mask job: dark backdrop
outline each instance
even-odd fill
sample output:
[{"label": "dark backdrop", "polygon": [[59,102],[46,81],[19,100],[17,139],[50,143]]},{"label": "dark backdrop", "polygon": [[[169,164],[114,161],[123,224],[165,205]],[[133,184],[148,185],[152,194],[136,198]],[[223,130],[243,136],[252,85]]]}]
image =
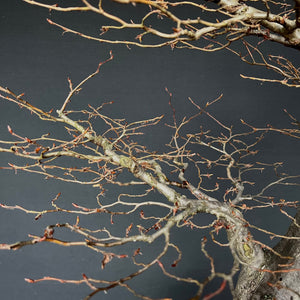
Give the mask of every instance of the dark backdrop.
[{"label": "dark backdrop", "polygon": [[[283,112],[283,108],[299,117],[299,90],[272,84],[267,84],[241,79],[239,73],[263,76],[265,71],[249,67],[227,51],[209,54],[195,51],[163,49],[142,49],[134,47],[130,50],[124,46],[99,44],[68,34],[62,35],[61,31],[45,22],[47,17],[93,32],[100,32],[101,18],[92,15],[70,14],[63,15],[28,5],[20,0],[5,0],[1,2],[0,21],[0,84],[20,93],[24,92],[27,100],[45,110],[60,108],[68,92],[67,76],[75,83],[96,69],[98,62],[107,59],[112,48],[115,59],[102,67],[100,75],[92,79],[72,102],[72,108],[84,108],[88,103],[95,105],[108,101],[116,102],[106,112],[113,117],[124,117],[131,121],[166,114],[166,118],[170,117],[169,97],[164,90],[166,86],[174,95],[173,104],[177,111],[178,116],[189,115],[193,108],[188,102],[187,96],[203,105],[223,93],[223,100],[212,108],[211,112],[224,123],[238,126],[241,117],[257,126],[263,126],[270,123],[278,127],[288,125],[288,119]],[[31,284],[25,283],[24,278],[37,278],[45,275],[79,279],[82,273],[99,278],[112,278],[120,274],[126,274],[130,267],[117,260],[110,263],[105,274],[100,267],[102,257],[81,248],[67,248],[42,244],[35,247],[26,247],[14,252],[0,251],[0,278],[1,298],[7,299],[82,299],[90,290],[85,286],[62,285],[54,282]],[[18,204],[34,209],[49,209],[51,200],[58,192],[62,192],[64,203],[86,203],[94,206],[96,193],[92,188],[45,180],[39,176],[2,170],[0,174],[1,195],[0,202],[11,205]],[[9,243],[26,239],[28,233],[41,235],[45,226],[65,220],[63,215],[47,216],[35,222],[32,216],[21,212],[0,209],[0,243]],[[16,106],[0,100],[0,139],[10,138],[6,128],[9,124],[15,132],[28,137],[34,137],[49,131],[61,130],[50,124],[44,124]],[[299,146],[291,139],[280,140],[277,135],[265,142],[262,151],[268,162],[285,160],[287,170],[294,174],[299,168]],[[186,299],[193,295],[189,289],[165,278],[150,273],[134,283],[141,292],[152,293],[153,297],[168,295],[176,299]],[[210,265],[197,258],[201,236],[183,229],[173,238],[184,241],[183,246],[187,251],[181,271],[187,276],[204,276]],[[170,130],[160,127],[149,132],[143,141],[153,150],[168,142]],[[284,54],[299,64],[299,53],[271,43],[265,46],[265,50],[277,54]],[[116,288],[105,295],[100,293],[95,299],[131,299],[135,298],[123,289]],[[259,212],[256,216],[258,224],[267,226],[273,215],[264,215]],[[89,220],[91,227],[103,227],[101,216],[93,216]],[[222,253],[216,253],[215,258],[221,269],[226,265],[226,256]],[[0,165],[5,167],[9,161],[16,162],[16,158],[1,154]],[[283,233],[287,230],[288,222],[271,228]],[[295,201],[296,193],[291,193],[285,196]],[[230,299],[229,292],[218,299]],[[108,192],[107,197],[115,197],[114,192]],[[67,220],[75,223],[75,217]]]}]

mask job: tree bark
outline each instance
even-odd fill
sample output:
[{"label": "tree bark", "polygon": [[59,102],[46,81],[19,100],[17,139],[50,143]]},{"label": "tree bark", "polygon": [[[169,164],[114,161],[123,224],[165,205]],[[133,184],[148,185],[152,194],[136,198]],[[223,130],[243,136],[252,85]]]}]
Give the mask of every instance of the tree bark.
[{"label": "tree bark", "polygon": [[264,251],[264,264],[262,267],[262,272],[253,269],[253,267],[244,266],[240,274],[236,289],[237,293],[237,299],[246,300],[274,299],[283,300],[296,300],[300,299],[300,239],[296,239],[300,237],[300,210],[299,208],[294,220],[290,226],[285,236],[292,238],[290,239],[281,239],[277,245],[272,249],[275,251],[268,250]]}]

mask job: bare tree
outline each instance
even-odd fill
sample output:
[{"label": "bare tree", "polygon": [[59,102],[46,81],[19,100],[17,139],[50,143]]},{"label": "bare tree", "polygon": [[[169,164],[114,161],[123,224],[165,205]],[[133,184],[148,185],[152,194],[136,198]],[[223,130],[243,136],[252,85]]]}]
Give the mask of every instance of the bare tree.
[{"label": "bare tree", "polygon": [[[114,1],[123,4],[118,6],[112,6],[109,1],[93,1],[81,0],[82,5],[73,7],[68,5],[62,6],[55,4],[46,4],[32,0],[23,0],[27,3],[47,8],[51,11],[66,12],[91,12],[103,17],[108,24],[102,26],[101,33],[104,37],[79,31],[47,19],[50,24],[59,27],[66,33],[76,34],[83,38],[89,39],[103,43],[122,44],[147,48],[157,48],[167,46],[209,52],[213,52],[226,49],[237,55],[245,62],[249,64],[268,68],[278,74],[274,79],[249,77],[241,75],[246,78],[265,81],[276,82],[289,86],[300,87],[300,77],[299,70],[291,61],[281,56],[268,54],[267,58],[260,49],[265,42],[275,42],[299,50],[300,46],[300,2],[296,0],[273,1],[269,0],[246,0],[242,1],[232,0],[173,1],[123,0]],[[111,33],[129,31],[133,33],[126,38],[118,40],[114,38],[105,37]],[[192,7],[194,15],[186,15],[185,10]],[[241,51],[241,43],[244,47],[244,55]],[[144,14],[138,18],[141,9]],[[124,17],[124,6],[127,10]]]},{"label": "bare tree", "polygon": [[[61,124],[68,131],[69,139],[63,139],[45,134],[37,138],[22,137],[8,125],[8,131],[14,139],[9,141],[1,140],[0,152],[10,153],[27,161],[23,164],[11,163],[8,168],[16,171],[20,170],[67,182],[89,185],[98,189],[97,207],[93,208],[73,204],[73,210],[67,209],[59,204],[60,193],[52,201],[52,208],[39,211],[20,206],[1,205],[5,209],[21,210],[34,215],[37,220],[46,214],[62,212],[78,216],[75,224],[63,223],[49,225],[41,235],[11,244],[0,244],[1,249],[17,250],[22,247],[42,243],[52,243],[64,246],[83,246],[102,255],[102,269],[113,259],[131,259],[135,269],[126,276],[112,281],[84,276],[79,281],[52,277],[26,280],[33,283],[41,281],[53,280],[65,283],[87,284],[92,290],[87,299],[98,293],[117,287],[123,287],[141,299],[152,299],[147,295],[142,295],[132,287],[131,280],[153,267],[159,267],[164,275],[179,282],[195,285],[197,290],[193,299],[210,299],[219,294],[228,286],[234,299],[298,299],[300,295],[300,232],[299,228],[300,220],[299,202],[281,198],[275,187],[298,187],[300,175],[289,175],[280,171],[281,163],[265,163],[254,158],[266,135],[279,134],[296,139],[300,138],[299,122],[293,114],[286,112],[291,121],[289,128],[257,127],[242,120],[243,130],[237,132],[209,112],[210,107],[222,98],[216,98],[202,107],[192,99],[188,99],[196,111],[189,116],[179,119],[170,99],[170,107],[173,112],[172,123],[168,125],[173,131],[167,152],[154,152],[138,142],[138,138],[148,127],[157,125],[163,116],[129,123],[125,120],[112,118],[103,112],[109,103],[76,111],[69,108],[71,99],[87,81],[99,73],[101,66],[113,58],[112,53],[107,60],[99,64],[97,70],[75,86],[69,79],[69,93],[61,107],[55,112],[48,112],[32,105],[20,95],[7,88],[1,87],[0,97],[30,111],[43,121]],[[282,77],[274,81],[293,87],[299,87],[299,70],[283,57],[271,57],[272,61],[267,61],[260,50],[244,39],[254,35],[299,50],[299,1],[294,1],[294,5],[272,1],[219,1],[215,4],[204,0],[202,4],[192,2],[136,1],[117,1],[126,4],[143,5],[148,10],[140,22],[125,20],[104,8],[105,4],[100,1],[96,4],[82,0],[82,6],[64,7],[27,0],[23,1],[57,11],[92,11],[119,24],[102,26],[103,32],[126,29],[139,30],[138,40],[106,40],[73,30],[49,20],[49,23],[86,38],[105,42],[148,47],[161,47],[167,45],[172,47],[196,49],[208,52],[227,49],[240,56],[243,61],[272,69]],[[180,248],[172,239],[171,232],[175,227],[187,227],[201,232],[208,231],[210,236],[202,239],[201,251],[210,264],[210,272],[204,280],[178,275],[175,270],[184,254]],[[257,226],[245,217],[245,212],[260,209],[272,209],[280,212],[281,216],[290,220],[291,224],[287,233],[282,235]],[[97,230],[86,228],[80,224],[80,215],[110,215],[112,224],[116,216],[127,216],[130,224],[116,235],[107,223]],[[217,272],[213,256],[207,248],[209,241],[231,252],[232,264],[227,272]],[[218,132],[212,132],[204,126],[194,132],[189,132],[189,126],[199,118],[206,118],[218,126]],[[280,238],[279,243],[273,248],[253,237],[253,231],[259,231],[272,238]],[[115,184],[124,189],[116,201],[103,198],[104,191]],[[141,255],[148,244],[160,241],[161,251],[146,258]],[[74,241],[58,239],[55,234],[62,229],[77,233],[78,239]],[[215,292],[205,295],[204,288],[217,277],[223,281]],[[181,17],[180,8],[193,5],[198,16],[194,18]],[[170,19],[174,24],[167,32],[160,30],[160,20]],[[233,47],[240,40],[246,48],[246,55],[241,55]],[[197,216],[207,214],[214,216],[210,223],[202,224]],[[163,40],[158,42],[142,42],[150,35]],[[74,158],[74,165],[64,165],[62,158]],[[269,182],[262,186],[259,179],[267,174]],[[125,253],[120,252],[124,245],[134,245]],[[103,130],[99,133],[97,123],[101,121]],[[226,231],[226,241],[219,237]]]}]

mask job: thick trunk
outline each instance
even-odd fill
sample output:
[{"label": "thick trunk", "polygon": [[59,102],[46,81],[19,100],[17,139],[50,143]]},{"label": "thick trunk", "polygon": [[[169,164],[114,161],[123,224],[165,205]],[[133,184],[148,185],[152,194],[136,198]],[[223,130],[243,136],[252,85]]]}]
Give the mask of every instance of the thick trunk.
[{"label": "thick trunk", "polygon": [[240,274],[236,289],[236,295],[237,299],[252,300],[268,299],[287,300],[296,300],[300,299],[300,224],[300,210],[299,208],[295,218],[296,221],[292,223],[286,235],[292,239],[283,239],[273,248],[274,252],[270,251],[265,251],[265,262],[262,268],[262,273],[252,268],[254,266],[244,266]]}]

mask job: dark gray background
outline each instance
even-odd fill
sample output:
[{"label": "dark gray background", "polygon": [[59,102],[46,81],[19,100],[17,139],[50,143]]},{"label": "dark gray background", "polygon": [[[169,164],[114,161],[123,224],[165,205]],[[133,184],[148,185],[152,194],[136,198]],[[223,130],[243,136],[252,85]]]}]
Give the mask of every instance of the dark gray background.
[{"label": "dark gray background", "polygon": [[[68,92],[67,76],[75,83],[96,69],[98,62],[107,59],[112,48],[115,57],[113,61],[103,66],[99,75],[90,81],[72,103],[72,108],[84,108],[88,103],[96,105],[108,101],[116,102],[106,111],[110,116],[126,118],[131,121],[164,114],[170,119],[169,97],[164,90],[165,86],[174,94],[173,103],[179,116],[190,115],[193,110],[186,97],[190,97],[202,105],[223,93],[223,100],[212,108],[211,112],[224,123],[238,126],[241,117],[256,126],[263,126],[270,123],[278,127],[288,125],[288,119],[283,112],[283,107],[299,118],[299,90],[272,84],[267,84],[241,79],[239,74],[263,76],[265,71],[249,67],[227,51],[209,54],[195,51],[163,49],[140,49],[133,46],[130,51],[124,46],[100,44],[67,34],[62,35],[61,31],[45,22],[48,17],[84,30],[98,33],[102,24],[100,18],[92,15],[70,14],[62,15],[32,6],[17,0],[7,0],[1,2],[0,21],[0,85],[8,87],[17,93],[25,92],[27,100],[45,110],[59,108]],[[87,286],[62,285],[54,282],[31,285],[25,282],[24,278],[39,278],[47,275],[79,280],[82,272],[94,277],[115,279],[116,275],[127,274],[129,266],[115,259],[109,264],[105,273],[100,268],[101,257],[82,248],[66,248],[42,244],[35,247],[29,247],[13,252],[1,251],[0,256],[0,281],[1,297],[8,299],[82,299],[89,291]],[[61,191],[65,205],[72,202],[94,205],[96,192],[92,188],[52,181],[46,181],[40,176],[1,170],[1,191],[0,202],[11,205],[18,204],[34,209],[45,209],[50,207],[51,198]],[[63,215],[47,216],[38,221],[33,221],[33,216],[17,211],[0,210],[0,243],[9,243],[26,239],[28,233],[41,235],[45,226],[65,220]],[[10,138],[6,128],[8,124],[19,134],[29,137],[34,137],[49,131],[61,130],[50,124],[44,124],[25,111],[0,99],[0,139]],[[203,234],[183,229],[173,237],[182,241],[186,254],[179,270],[186,276],[196,276],[203,279],[210,265],[197,255]],[[177,283],[155,273],[150,273],[134,283],[140,292],[157,297],[169,296],[175,299],[188,299],[195,290]],[[291,139],[281,139],[276,135],[264,142],[262,152],[268,162],[285,160],[287,171],[296,174],[299,164],[299,145]],[[149,132],[144,141],[152,150],[168,142],[170,130],[160,127]],[[300,60],[298,52],[271,43],[264,46],[266,51],[276,54],[285,54],[298,65]],[[273,216],[258,212],[255,218],[258,224],[284,233],[289,223],[279,224],[278,228],[271,222]],[[123,289],[117,288],[105,294],[96,295],[95,299],[133,299],[134,297]],[[226,266],[228,254],[217,252],[214,257],[221,270]],[[103,216],[92,216],[89,220],[91,226],[103,227]],[[0,154],[0,166],[6,166],[8,161],[15,162],[15,158]],[[296,201],[296,192],[290,192],[286,197]],[[228,291],[218,299],[231,299]],[[75,217],[70,217],[69,222],[75,222]],[[114,193],[108,193],[107,197],[114,197]]]}]

